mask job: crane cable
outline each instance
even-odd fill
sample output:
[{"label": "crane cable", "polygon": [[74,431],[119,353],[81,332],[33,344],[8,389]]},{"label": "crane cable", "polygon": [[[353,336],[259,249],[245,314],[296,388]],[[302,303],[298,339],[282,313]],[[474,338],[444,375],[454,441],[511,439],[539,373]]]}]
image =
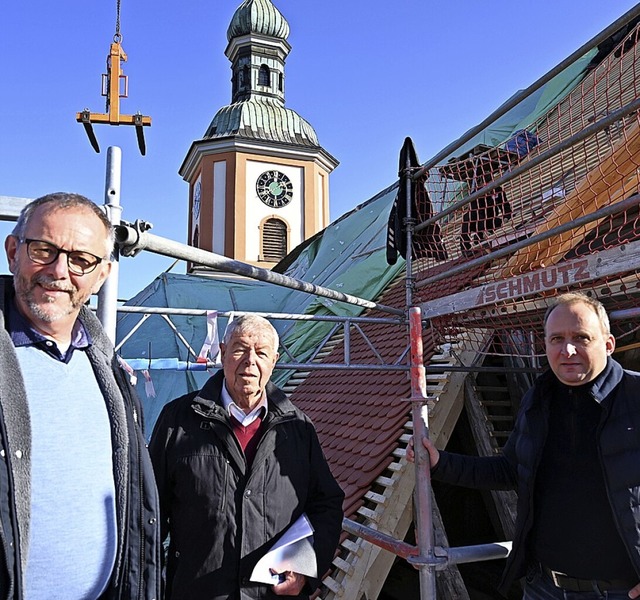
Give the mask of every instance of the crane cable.
[{"label": "crane cable", "polygon": [[120,32],[120,18],[121,0],[117,0],[116,5],[117,5],[116,20],[115,35],[114,33],[113,41],[120,44],[122,40],[122,36]]}]

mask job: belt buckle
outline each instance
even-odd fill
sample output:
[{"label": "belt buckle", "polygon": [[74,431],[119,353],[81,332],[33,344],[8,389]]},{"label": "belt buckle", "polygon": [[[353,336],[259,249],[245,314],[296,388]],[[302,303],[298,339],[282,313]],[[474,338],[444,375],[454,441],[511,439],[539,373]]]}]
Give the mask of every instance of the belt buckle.
[{"label": "belt buckle", "polygon": [[562,589],[563,586],[561,584],[559,580],[559,577],[566,577],[566,574],[552,570],[553,569],[548,569],[550,575],[554,585],[557,587]]}]

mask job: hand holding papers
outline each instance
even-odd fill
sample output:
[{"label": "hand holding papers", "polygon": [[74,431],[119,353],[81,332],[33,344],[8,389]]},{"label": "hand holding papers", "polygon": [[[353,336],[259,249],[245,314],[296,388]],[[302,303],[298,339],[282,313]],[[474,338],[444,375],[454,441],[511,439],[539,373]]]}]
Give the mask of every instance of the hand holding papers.
[{"label": "hand holding papers", "polygon": [[306,515],[304,513],[292,524],[274,546],[258,561],[251,575],[251,580],[268,584],[276,585],[282,581],[277,574],[290,571],[314,578],[317,578],[317,566],[315,552],[313,546],[313,529]]}]

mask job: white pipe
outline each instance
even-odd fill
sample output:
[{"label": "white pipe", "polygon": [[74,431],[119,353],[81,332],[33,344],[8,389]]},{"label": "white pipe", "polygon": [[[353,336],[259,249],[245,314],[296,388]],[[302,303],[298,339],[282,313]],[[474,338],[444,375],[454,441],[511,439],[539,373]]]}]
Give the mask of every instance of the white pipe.
[{"label": "white pipe", "polygon": [[[115,344],[116,334],[118,286],[119,272],[119,248],[115,244],[110,276],[104,283],[98,295],[97,315],[102,324],[109,339]],[[120,204],[121,176],[122,150],[118,147],[112,146],[107,149],[107,158],[105,192],[105,208],[107,216],[114,227],[120,224],[122,208]]]}]

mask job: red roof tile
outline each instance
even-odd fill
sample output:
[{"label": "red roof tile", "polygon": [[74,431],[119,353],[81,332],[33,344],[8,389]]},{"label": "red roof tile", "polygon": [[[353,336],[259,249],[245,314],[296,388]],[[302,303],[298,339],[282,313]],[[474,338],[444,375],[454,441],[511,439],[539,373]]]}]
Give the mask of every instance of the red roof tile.
[{"label": "red roof tile", "polygon": [[[390,371],[319,370],[312,372],[294,391],[291,398],[314,422],[327,459],[336,478],[345,491],[344,514],[351,519],[364,501],[364,495],[394,459],[393,454],[410,413],[410,403],[405,400],[411,395],[410,380],[406,372]],[[395,361],[403,354],[409,342],[405,327],[379,323],[360,324],[379,353],[389,362]],[[355,364],[375,361],[371,349],[359,333],[351,333],[351,361]],[[387,290],[379,302],[393,306],[403,307],[405,299],[405,288],[403,280]],[[477,273],[473,271],[446,281],[447,293],[458,291]],[[344,347],[339,343],[324,361],[339,363],[344,361]],[[427,360],[433,355],[436,343],[425,335],[423,353]],[[419,290],[422,302],[432,293],[433,285]],[[443,282],[437,282],[438,296],[442,296]]]}]

